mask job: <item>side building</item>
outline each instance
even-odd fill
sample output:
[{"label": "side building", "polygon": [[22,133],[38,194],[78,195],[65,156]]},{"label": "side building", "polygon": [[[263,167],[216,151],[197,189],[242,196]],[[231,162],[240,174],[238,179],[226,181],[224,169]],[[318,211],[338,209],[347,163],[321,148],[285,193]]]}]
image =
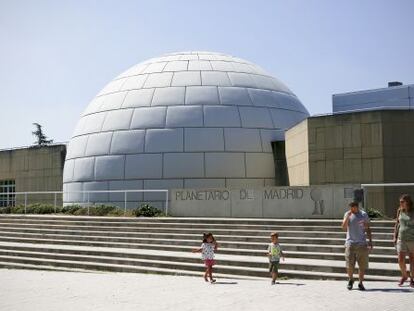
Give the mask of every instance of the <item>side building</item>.
[{"label": "side building", "polygon": [[[52,145],[37,147],[38,146],[0,150],[0,207],[13,206],[24,204],[25,200],[29,204],[34,202],[43,203],[54,204],[55,200],[54,195],[38,194],[34,195],[14,194],[14,192],[62,191],[64,161],[66,154],[66,144],[56,144]],[[56,203],[62,205],[62,196],[58,194]]]},{"label": "side building", "polygon": [[[334,95],[333,100],[334,111],[333,115],[316,116],[310,117],[291,128],[286,133],[286,156],[289,184],[295,186],[354,183],[368,184],[383,183],[413,183],[414,176],[414,85],[395,85],[388,88]],[[390,217],[395,216],[399,194],[406,192],[413,192],[414,187],[370,187],[366,188],[366,206],[380,210]]]}]

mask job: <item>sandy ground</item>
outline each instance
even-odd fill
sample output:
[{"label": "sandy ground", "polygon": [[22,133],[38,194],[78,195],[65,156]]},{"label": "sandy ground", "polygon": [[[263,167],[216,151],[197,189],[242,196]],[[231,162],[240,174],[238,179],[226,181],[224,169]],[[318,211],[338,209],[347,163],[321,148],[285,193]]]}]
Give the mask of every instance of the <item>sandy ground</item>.
[{"label": "sandy ground", "polygon": [[91,311],[104,310],[192,310],[305,310],[309,311],[338,310],[414,310],[414,290],[407,286],[400,288],[395,283],[381,282],[366,282],[367,292],[362,292],[357,290],[347,291],[345,282],[338,281],[283,280],[271,287],[269,280],[242,280],[218,279],[216,284],[206,283],[202,277],[192,277],[118,273],[53,272],[47,271],[16,270],[0,269],[0,311],[12,311],[83,310]]}]

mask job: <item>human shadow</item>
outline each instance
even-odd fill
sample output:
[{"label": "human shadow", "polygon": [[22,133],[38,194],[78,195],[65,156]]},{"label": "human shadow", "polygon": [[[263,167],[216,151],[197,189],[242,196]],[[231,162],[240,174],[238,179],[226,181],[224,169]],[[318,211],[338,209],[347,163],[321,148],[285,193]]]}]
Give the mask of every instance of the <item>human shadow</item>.
[{"label": "human shadow", "polygon": [[374,288],[370,289],[367,289],[364,291],[369,292],[376,292],[393,293],[413,293],[414,291],[414,289],[408,288]]},{"label": "human shadow", "polygon": [[238,284],[238,282],[230,281],[217,281],[211,284],[229,285],[234,285]]},{"label": "human shadow", "polygon": [[276,285],[290,285],[299,286],[303,286],[306,284],[302,283],[286,282],[276,282]]}]

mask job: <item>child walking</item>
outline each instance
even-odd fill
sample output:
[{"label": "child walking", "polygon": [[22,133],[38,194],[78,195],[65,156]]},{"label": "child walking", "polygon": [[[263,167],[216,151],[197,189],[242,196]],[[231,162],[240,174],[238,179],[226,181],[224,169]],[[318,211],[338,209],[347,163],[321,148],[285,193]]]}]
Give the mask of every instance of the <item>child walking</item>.
[{"label": "child walking", "polygon": [[193,248],[192,253],[201,252],[202,256],[206,269],[204,276],[205,281],[208,282],[208,278],[209,278],[211,283],[217,282],[216,281],[212,275],[213,271],[213,267],[215,263],[214,258],[214,252],[218,249],[218,245],[212,233],[204,233],[203,236],[203,241],[200,248],[194,249]]},{"label": "child walking", "polygon": [[278,233],[275,232],[270,235],[271,239],[271,242],[268,247],[269,267],[269,272],[271,273],[271,277],[272,279],[271,283],[273,286],[276,282],[276,281],[278,274],[278,270],[280,259],[281,257],[284,262],[284,255],[281,247],[279,243],[278,242]]}]

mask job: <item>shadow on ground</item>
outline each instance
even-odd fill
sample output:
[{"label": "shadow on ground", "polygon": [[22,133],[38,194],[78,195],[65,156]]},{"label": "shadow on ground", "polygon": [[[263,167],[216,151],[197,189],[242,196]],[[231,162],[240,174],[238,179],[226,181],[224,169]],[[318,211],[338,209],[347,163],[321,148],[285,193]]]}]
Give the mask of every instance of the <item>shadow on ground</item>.
[{"label": "shadow on ground", "polygon": [[408,288],[375,288],[371,289],[367,289],[364,291],[369,292],[376,292],[393,293],[413,293],[414,291],[414,289]]}]

